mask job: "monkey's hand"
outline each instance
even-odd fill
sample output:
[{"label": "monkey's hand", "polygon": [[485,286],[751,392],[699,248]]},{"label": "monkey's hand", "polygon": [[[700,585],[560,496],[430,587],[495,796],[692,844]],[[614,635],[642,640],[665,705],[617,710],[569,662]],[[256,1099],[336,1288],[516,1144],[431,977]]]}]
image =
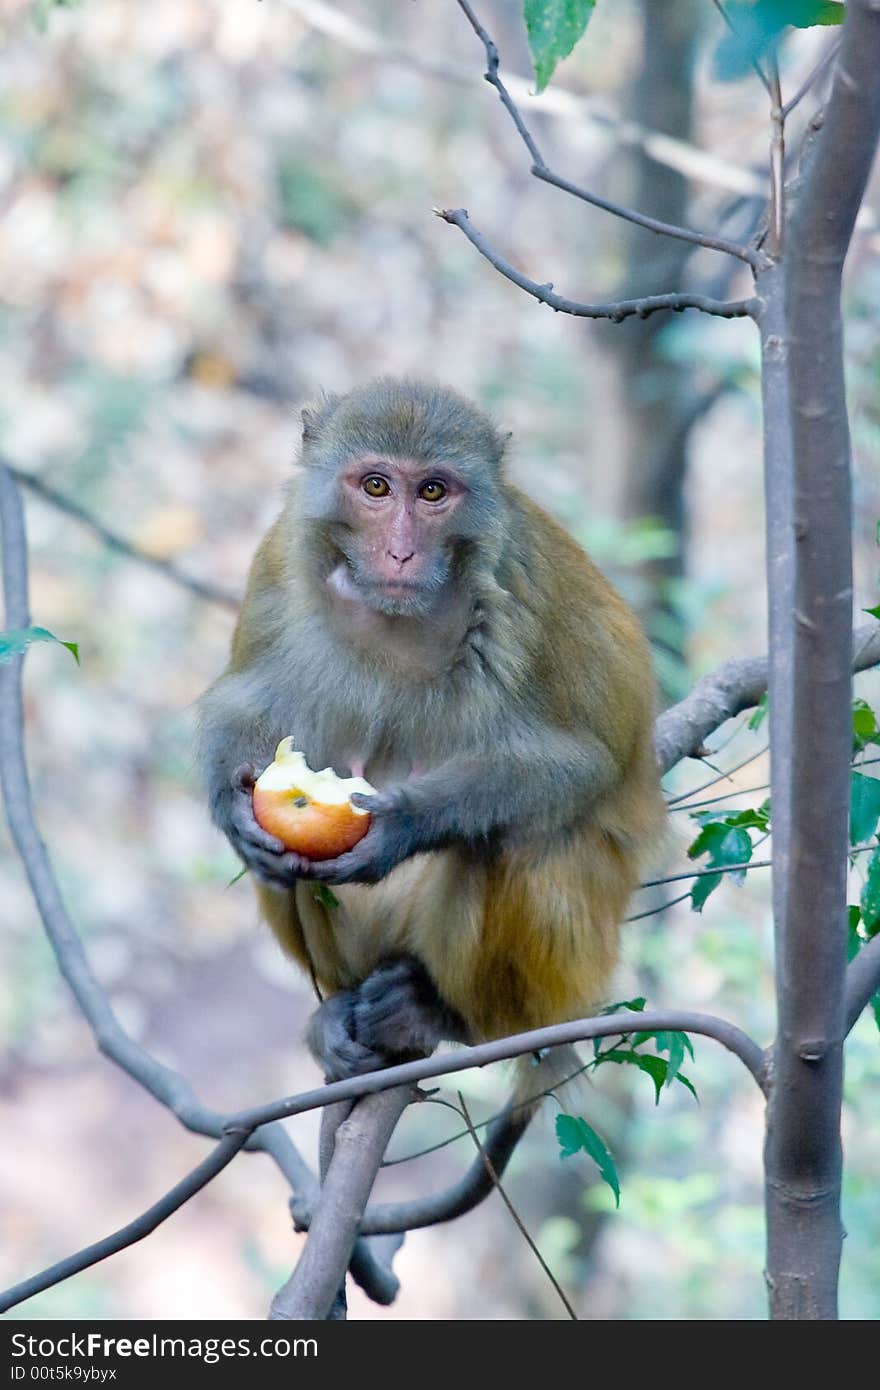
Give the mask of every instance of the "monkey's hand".
[{"label": "monkey's hand", "polygon": [[217,818],[236,852],[250,871],[260,880],[280,887],[292,887],[297,878],[305,877],[311,862],[286,849],[282,841],[264,830],[255,819],[253,808],[253,793],[256,777],[255,769],[252,764],[242,764],[232,776],[231,799],[227,798],[223,815]]},{"label": "monkey's hand", "polygon": [[352,803],[370,812],[371,823],[366,835],[349,851],[333,859],[320,861],[300,860],[305,867],[297,870],[296,876],[335,885],[350,883],[374,884],[384,878],[398,863],[425,848],[419,832],[419,819],[407,788],[401,786],[373,795],[354,793]]}]

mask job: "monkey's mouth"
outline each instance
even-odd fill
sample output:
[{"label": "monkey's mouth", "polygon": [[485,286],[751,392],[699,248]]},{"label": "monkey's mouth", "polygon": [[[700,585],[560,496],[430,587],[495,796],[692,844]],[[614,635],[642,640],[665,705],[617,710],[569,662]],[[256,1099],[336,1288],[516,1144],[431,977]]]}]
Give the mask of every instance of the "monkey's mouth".
[{"label": "monkey's mouth", "polygon": [[429,597],[434,591],[433,586],[413,581],[358,573],[348,561],[343,560],[328,576],[328,585],[339,597],[352,601],[366,602],[388,600],[406,601]]}]

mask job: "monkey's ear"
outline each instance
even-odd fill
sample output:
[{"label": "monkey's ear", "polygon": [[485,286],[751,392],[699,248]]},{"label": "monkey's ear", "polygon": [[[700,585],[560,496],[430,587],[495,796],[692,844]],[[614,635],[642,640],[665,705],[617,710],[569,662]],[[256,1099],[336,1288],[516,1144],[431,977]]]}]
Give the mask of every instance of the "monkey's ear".
[{"label": "monkey's ear", "polygon": [[340,399],[337,395],[325,394],[320,401],[307,404],[302,408],[301,413],[303,432],[302,436],[304,444],[313,441],[318,435],[329,417],[333,412]]}]

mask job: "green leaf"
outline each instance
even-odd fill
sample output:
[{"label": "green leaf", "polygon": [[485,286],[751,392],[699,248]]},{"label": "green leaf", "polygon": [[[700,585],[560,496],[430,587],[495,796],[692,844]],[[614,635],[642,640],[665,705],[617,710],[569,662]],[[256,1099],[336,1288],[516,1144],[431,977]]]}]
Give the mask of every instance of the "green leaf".
[{"label": "green leaf", "polygon": [[[692,859],[706,854],[709,868],[719,869],[734,865],[746,865],[752,857],[752,843],[747,829],[737,822],[744,819],[762,829],[766,829],[766,819],[759,812],[747,811],[725,815],[724,820],[713,819],[722,813],[713,812],[705,813],[706,822],[686,853]],[[705,874],[694,881],[691,890],[692,909],[699,912],[712,892],[720,885],[722,875]],[[745,875],[745,867],[729,871],[725,876],[741,883]]]},{"label": "green leaf", "polygon": [[850,845],[858,845],[864,843],[874,835],[880,815],[880,780],[854,771],[851,776],[850,831]]},{"label": "green leaf", "polygon": [[584,32],[595,8],[596,0],[524,0],[524,15],[539,94],[545,89],[558,62],[569,55]]},{"label": "green leaf", "polygon": [[880,845],[871,854],[866,878],[861,895],[861,919],[867,939],[880,933]]},{"label": "green leaf", "polygon": [[726,0],[724,8],[729,27],[717,45],[713,59],[715,75],[722,81],[735,80],[743,76],[776,45],[784,29],[789,26],[800,28],[841,24],[845,16],[845,5],[835,0]]},{"label": "green leaf", "polygon": [[692,812],[691,818],[703,825],[717,823],[732,828],[739,827],[756,829],[763,834],[769,828],[770,812],[770,803],[767,799],[759,808],[747,808],[739,812],[723,811]]},{"label": "green leaf", "polygon": [[668,1050],[669,1056],[667,1070],[664,1085],[668,1088],[677,1077],[685,1055],[685,1047],[682,1039],[684,1035],[678,1031],[666,1034],[663,1044],[659,1035],[656,1043],[658,1052],[664,1052]]},{"label": "green leaf", "polygon": [[854,699],[852,709],[854,752],[859,752],[869,744],[880,744],[880,735],[874,711],[864,699]]},{"label": "green leaf", "polygon": [[858,930],[861,919],[861,911],[858,905],[848,905],[848,926],[847,959],[848,963],[852,961],[861,948],[863,941]]},{"label": "green leaf", "polygon": [[55,642],[69,650],[79,665],[79,649],[77,643],[62,640],[45,628],[33,626],[23,629],[0,631],[0,662],[8,660],[17,655],[23,654],[28,646],[35,642]]},{"label": "green leaf", "polygon": [[327,885],[320,883],[313,885],[313,894],[314,900],[324,907],[332,909],[339,906],[339,900]]},{"label": "green leaf", "polygon": [[600,1176],[611,1189],[614,1195],[616,1206],[620,1206],[620,1185],[613,1157],[601,1137],[582,1117],[561,1114],[556,1117],[556,1132],[560,1148],[560,1157],[564,1159],[580,1152],[586,1153],[597,1166]]},{"label": "green leaf", "polygon": [[[659,1099],[669,1071],[669,1064],[666,1059],[656,1055],[640,1053],[632,1049],[615,1048],[599,1054],[594,1061],[594,1066],[610,1063],[635,1066],[650,1077],[655,1087],[655,1104],[659,1103]],[[678,1081],[697,1098],[696,1090],[690,1080],[679,1071],[673,1078]]]},{"label": "green leaf", "polygon": [[632,1046],[637,1047],[653,1039],[658,1052],[670,1052],[669,1071],[665,1083],[668,1087],[677,1076],[686,1050],[692,1061],[695,1057],[693,1046],[686,1032],[676,1030],[672,1031],[645,1031],[635,1034]]},{"label": "green leaf", "polygon": [[635,998],[627,1000],[617,1001],[607,1006],[601,1010],[601,1015],[609,1015],[620,1011],[627,1010],[638,1012],[643,1011],[647,1002],[645,997],[640,996]]},{"label": "green leaf", "polygon": [[[862,611],[875,618],[880,619],[880,605],[877,606],[863,609]],[[880,528],[880,523],[878,523],[878,528]]]},{"label": "green leaf", "polygon": [[249,871],[248,867],[245,865],[230,879],[226,885],[227,889],[233,886],[243,878]]},{"label": "green leaf", "polygon": [[692,886],[690,895],[691,897],[692,911],[701,912],[709,896],[721,885],[724,876],[719,874],[704,874],[695,880]]},{"label": "green leaf", "polygon": [[755,708],[748,722],[747,727],[750,731],[757,731],[763,722],[768,712],[768,696],[766,691]]}]

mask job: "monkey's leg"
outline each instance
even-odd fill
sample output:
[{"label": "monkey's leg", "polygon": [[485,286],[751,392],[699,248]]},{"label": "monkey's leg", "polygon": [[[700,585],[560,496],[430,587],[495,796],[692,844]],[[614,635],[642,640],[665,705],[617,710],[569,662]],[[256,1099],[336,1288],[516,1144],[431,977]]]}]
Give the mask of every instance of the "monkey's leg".
[{"label": "monkey's leg", "polygon": [[468,1042],[467,1030],[461,1017],[443,1001],[425,968],[414,957],[406,956],[384,961],[355,990],[343,990],[325,1000],[309,1020],[307,1043],[329,1082],[431,1054],[441,1040]]}]

